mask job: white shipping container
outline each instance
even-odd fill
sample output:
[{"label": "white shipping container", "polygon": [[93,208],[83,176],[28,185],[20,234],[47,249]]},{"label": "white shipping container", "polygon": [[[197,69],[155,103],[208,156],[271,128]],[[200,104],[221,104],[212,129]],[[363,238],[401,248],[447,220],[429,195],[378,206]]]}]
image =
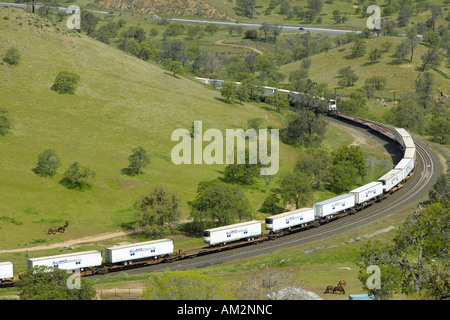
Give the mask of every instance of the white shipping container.
[{"label": "white shipping container", "polygon": [[344,194],[315,204],[313,205],[315,217],[322,218],[346,210],[355,206],[355,196],[352,194]]},{"label": "white shipping container", "polygon": [[28,269],[31,269],[36,266],[45,266],[59,268],[65,270],[72,270],[89,268],[90,267],[101,266],[102,262],[102,258],[101,251],[85,251],[87,252],[82,252],[67,254],[51,256],[36,258],[28,259]]},{"label": "white shipping container", "polygon": [[404,150],[406,149],[406,144],[408,144],[408,146],[411,146],[412,138],[411,136],[405,129],[401,128],[395,128],[394,132],[397,142],[401,145]]},{"label": "white shipping container", "polygon": [[299,225],[306,224],[315,220],[314,213],[314,208],[303,208],[301,209],[295,210],[268,217],[265,220],[266,230],[276,231],[288,228],[291,228]]},{"label": "white shipping container", "polygon": [[355,202],[356,204],[360,204],[370,200],[382,194],[383,194],[383,185],[382,183],[377,181],[378,182],[372,182],[358,188],[351,191],[349,193],[354,194],[355,198]]},{"label": "white shipping container", "polygon": [[174,247],[172,239],[162,239],[158,240],[144,242],[132,244],[116,246],[109,248],[105,248],[105,258],[106,262],[111,263],[115,263],[140,259],[152,257],[157,257],[173,253]]},{"label": "white shipping container", "polygon": [[249,222],[239,223],[237,224],[204,230],[203,235],[204,242],[213,245],[220,244],[253,237],[261,235],[262,232],[261,223],[260,221],[251,221]]},{"label": "white shipping container", "polygon": [[415,144],[412,138],[408,138],[410,139],[405,139],[404,142],[404,150],[405,150],[409,148],[415,148]]},{"label": "white shipping container", "polygon": [[393,169],[387,173],[376,181],[383,182],[383,186],[384,192],[388,192],[389,191],[394,187],[398,185],[402,180],[402,170],[397,169]]},{"label": "white shipping container", "polygon": [[411,158],[403,158],[394,168],[402,171],[402,180],[403,180],[410,174],[414,167],[414,164]]},{"label": "white shipping container", "polygon": [[406,148],[405,152],[404,153],[404,158],[409,158],[413,160],[413,163],[417,162],[416,161],[416,149],[415,147],[413,148]]},{"label": "white shipping container", "polygon": [[9,279],[14,277],[13,270],[13,264],[10,262],[0,262],[0,280],[5,279]]}]

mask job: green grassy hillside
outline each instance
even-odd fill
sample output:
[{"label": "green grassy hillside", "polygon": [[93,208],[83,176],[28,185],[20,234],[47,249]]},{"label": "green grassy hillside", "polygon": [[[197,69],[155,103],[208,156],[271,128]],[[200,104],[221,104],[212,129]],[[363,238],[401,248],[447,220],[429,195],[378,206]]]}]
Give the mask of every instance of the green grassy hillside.
[{"label": "green grassy hillside", "polygon": [[[268,124],[280,126],[279,117],[252,104],[228,104],[221,101],[219,92],[210,90],[200,83],[183,77],[175,77],[156,66],[128,55],[110,46],[76,33],[65,34],[54,27],[43,24],[43,30],[32,15],[17,9],[0,8],[0,57],[4,57],[5,51],[12,46],[17,47],[22,57],[20,65],[12,67],[5,63],[0,64],[0,106],[8,111],[14,125],[11,133],[0,137],[1,178],[0,195],[0,248],[28,245],[28,241],[48,241],[46,234],[49,227],[61,225],[67,220],[71,221],[70,231],[60,238],[86,235],[116,229],[132,219],[133,203],[154,185],[161,184],[179,192],[185,202],[193,199],[199,181],[219,177],[224,166],[194,165],[174,165],[169,155],[175,143],[170,140],[173,130],[180,128],[190,129],[193,120],[203,120],[203,128],[246,128],[248,119],[258,117],[266,118]],[[66,169],[73,161],[77,161],[93,170],[96,174],[92,188],[85,191],[70,190],[58,183]],[[43,178],[31,172],[37,163],[38,155],[46,148],[55,149],[63,164],[54,178]],[[121,174],[121,169],[128,166],[127,158],[135,146],[143,146],[151,156],[151,163],[140,177],[132,177]],[[62,95],[50,90],[56,75],[63,70],[77,73],[81,79],[75,95]],[[260,190],[249,189],[247,193],[256,209],[266,195]],[[282,157],[280,167],[290,164]],[[290,153],[283,145],[280,153]],[[187,205],[183,205],[184,215],[188,214]]]},{"label": "green grassy hillside", "polygon": [[[309,9],[309,3],[313,1],[303,0],[277,1],[271,0],[257,0],[255,6],[253,17],[252,19],[242,11],[236,3],[236,1],[222,0],[205,0],[203,1],[225,14],[231,19],[235,19],[241,22],[265,22],[282,24],[287,25],[303,25],[311,27],[321,27],[341,29],[362,30],[366,25],[366,21],[369,15],[365,15],[364,8],[373,4],[380,6],[382,18],[395,21],[398,18],[399,10],[392,7],[386,8],[393,2],[383,1],[374,1],[370,2],[335,0],[321,1],[321,6],[319,12],[314,17],[312,22],[308,22],[304,15],[298,15],[298,12],[306,13]],[[431,10],[418,4],[417,7],[417,13],[412,15],[409,21],[415,24],[420,22],[424,24],[431,15]],[[427,3],[440,6],[443,10],[449,4],[442,0],[429,0]],[[339,10],[340,16],[345,16],[347,20],[342,23],[336,23],[334,16],[334,10]],[[437,24],[445,24],[446,10],[444,14],[437,19]],[[388,16],[388,11],[391,11]]]},{"label": "green grassy hillside", "polygon": [[[421,56],[425,54],[428,49],[423,43],[419,44],[414,53],[413,62],[399,59],[394,56],[395,49],[401,43],[404,38],[382,36],[384,37],[377,37],[366,40],[366,53],[362,57],[350,59],[352,43],[346,44],[310,57],[312,63],[308,74],[313,81],[326,83],[331,92],[337,87],[337,95],[343,97],[348,96],[358,88],[363,88],[366,79],[375,76],[382,76],[386,78],[387,82],[384,90],[376,91],[374,101],[377,99],[393,100],[394,92],[396,96],[396,101],[400,98],[402,93],[411,92],[415,92],[415,81],[419,73],[421,72],[420,67],[422,63]],[[448,89],[450,76],[449,69],[442,62],[440,67],[428,71],[433,73],[435,78],[434,91],[437,95],[441,90]],[[352,66],[351,67],[359,78],[353,86],[344,88],[339,86],[339,70],[348,66]],[[382,49],[382,44],[388,42],[392,43],[389,50],[382,53],[381,58],[374,62],[369,61],[369,53],[375,48]],[[280,71],[288,77],[289,73],[300,68],[302,60],[281,66]],[[378,106],[371,107],[371,102],[367,106],[374,112],[378,114],[382,114],[384,110]],[[392,106],[392,103],[388,103],[388,107]]]}]

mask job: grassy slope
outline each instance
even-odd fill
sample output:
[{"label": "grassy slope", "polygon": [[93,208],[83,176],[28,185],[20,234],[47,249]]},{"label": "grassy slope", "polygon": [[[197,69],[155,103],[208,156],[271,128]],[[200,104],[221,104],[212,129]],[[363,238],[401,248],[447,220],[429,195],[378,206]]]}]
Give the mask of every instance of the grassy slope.
[{"label": "grassy slope", "polygon": [[[376,97],[392,100],[395,91],[397,101],[402,93],[415,90],[415,81],[420,71],[418,69],[422,63],[421,57],[428,49],[425,45],[421,44],[417,47],[414,53],[413,62],[405,61],[401,61],[393,56],[396,47],[404,39],[397,37],[378,37],[367,40],[366,49],[366,54],[362,57],[353,59],[347,58],[351,53],[352,44],[347,44],[330,50],[311,57],[312,63],[309,74],[312,80],[319,82],[326,82],[331,91],[337,86],[337,95],[343,94],[347,96],[357,88],[364,86],[365,80],[370,77],[375,76],[384,76],[387,80],[386,90],[375,92]],[[434,88],[436,93],[450,86],[450,74],[443,61],[440,67],[435,70],[429,70],[435,75],[435,84]],[[338,81],[338,71],[346,66],[351,66],[359,78],[353,87],[339,88]],[[375,63],[370,62],[368,56],[369,52],[375,48],[381,48],[381,44],[388,41],[392,43],[391,47],[388,52],[384,52],[379,60]],[[280,67],[280,72],[288,76],[291,71],[300,68],[302,61],[297,61]],[[377,113],[381,112],[378,107]]]},{"label": "grassy slope", "polygon": [[[255,13],[252,19],[242,15],[240,11],[237,7],[235,1],[221,0],[203,0],[207,3],[211,5],[232,19],[235,19],[241,22],[254,23],[267,22],[288,25],[305,25],[311,27],[319,27],[356,30],[362,30],[366,25],[367,16],[361,13],[355,14],[355,7],[356,1],[351,2],[343,0],[335,0],[330,3],[323,2],[323,6],[320,15],[322,21],[319,25],[315,21],[308,25],[304,21],[300,21],[294,14],[294,18],[288,19],[286,14],[280,14],[280,8],[276,7],[270,11],[270,14],[266,14],[266,10],[270,7],[271,0],[258,0],[256,4]],[[430,9],[410,18],[412,22],[416,23],[421,22],[423,23],[431,16]],[[336,24],[333,18],[333,11],[337,9],[340,11],[341,15],[345,15],[349,19],[343,24]],[[290,0],[291,9],[297,6],[301,7],[304,11],[308,10],[308,0]],[[399,13],[394,13],[389,17],[382,14],[382,18],[387,18],[391,20],[396,20]],[[369,4],[377,4],[383,12],[385,5],[385,1],[379,2],[378,3],[372,2]],[[427,2],[443,6],[443,0],[431,0]],[[446,24],[444,18],[446,14],[444,10],[444,16],[438,19],[438,24]]]},{"label": "grassy slope", "polygon": [[[131,207],[135,200],[152,186],[163,183],[170,189],[178,191],[185,201],[193,199],[198,181],[218,177],[224,166],[177,166],[171,163],[170,152],[175,143],[170,141],[172,131],[178,128],[190,128],[192,120],[202,120],[204,128],[216,128],[220,129],[246,127],[247,119],[257,117],[267,118],[273,124],[280,121],[269,112],[250,104],[228,104],[214,98],[220,97],[219,93],[206,89],[203,85],[184,78],[175,78],[160,68],[86,37],[61,35],[51,27],[35,28],[33,18],[22,11],[0,8],[0,17],[9,16],[10,20],[0,20],[0,57],[9,46],[16,46],[22,54],[22,63],[16,67],[0,65],[0,85],[1,107],[7,109],[15,123],[12,133],[0,139],[1,160],[0,217],[0,247],[5,248],[23,244],[24,239],[46,239],[46,231],[50,226],[59,225],[67,219],[72,222],[70,233],[79,236],[115,229],[131,219]],[[67,189],[58,183],[64,171],[75,160],[97,172],[92,189],[82,192]],[[36,165],[38,154],[47,148],[55,149],[62,160],[62,167],[54,178],[42,178],[32,173],[31,169]],[[127,158],[133,147],[143,145],[151,156],[151,164],[140,177],[129,177],[121,174],[120,170],[128,165]],[[81,80],[75,95],[61,95],[49,90],[56,75],[62,69],[80,74]],[[248,190],[255,208],[265,196],[260,190]],[[7,221],[12,217],[24,225],[15,225]],[[21,16],[22,26],[14,19]],[[283,146],[282,152],[289,152]]]}]

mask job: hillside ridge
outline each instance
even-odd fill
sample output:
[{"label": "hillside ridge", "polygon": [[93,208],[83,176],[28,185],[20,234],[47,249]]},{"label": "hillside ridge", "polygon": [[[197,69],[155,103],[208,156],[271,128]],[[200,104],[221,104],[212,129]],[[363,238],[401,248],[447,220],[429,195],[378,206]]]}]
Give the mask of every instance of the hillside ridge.
[{"label": "hillside ridge", "polygon": [[97,3],[98,7],[110,10],[121,10],[125,11],[128,10],[146,14],[171,14],[193,16],[200,16],[210,18],[223,18],[227,17],[218,10],[203,1],[191,0],[103,0]]}]

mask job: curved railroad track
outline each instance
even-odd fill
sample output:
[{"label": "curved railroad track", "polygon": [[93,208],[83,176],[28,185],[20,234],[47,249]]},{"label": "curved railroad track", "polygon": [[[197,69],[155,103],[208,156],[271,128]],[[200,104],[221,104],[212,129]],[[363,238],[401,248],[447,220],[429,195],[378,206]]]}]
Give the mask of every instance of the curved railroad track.
[{"label": "curved railroad track", "polygon": [[[442,169],[437,159],[430,150],[415,139],[416,150],[417,154],[416,165],[413,176],[405,183],[404,187],[397,191],[386,199],[367,208],[355,214],[344,217],[320,226],[319,228],[313,228],[278,238],[253,245],[249,245],[236,249],[226,250],[189,259],[183,259],[170,263],[166,263],[128,270],[119,272],[118,274],[127,274],[129,275],[142,273],[163,271],[167,269],[174,270],[184,270],[209,266],[275,252],[280,249],[292,246],[296,246],[327,237],[333,236],[358,227],[394,213],[409,206],[413,209],[417,204],[427,193]],[[366,131],[386,141],[388,140],[369,128],[363,128],[355,124],[352,125]],[[384,124],[383,128],[390,131]],[[108,274],[113,276],[117,273]]]}]

